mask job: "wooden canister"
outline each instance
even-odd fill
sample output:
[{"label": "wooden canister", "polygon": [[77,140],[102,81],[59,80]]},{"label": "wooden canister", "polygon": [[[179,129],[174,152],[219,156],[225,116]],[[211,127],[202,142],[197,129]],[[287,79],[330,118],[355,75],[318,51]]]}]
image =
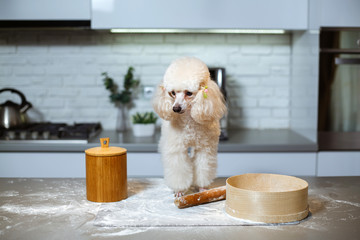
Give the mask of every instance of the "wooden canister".
[{"label": "wooden canister", "polygon": [[125,148],[115,147],[109,147],[109,138],[100,138],[101,146],[85,150],[86,156],[86,180],[87,200],[95,202],[115,202],[127,198],[127,157]]}]

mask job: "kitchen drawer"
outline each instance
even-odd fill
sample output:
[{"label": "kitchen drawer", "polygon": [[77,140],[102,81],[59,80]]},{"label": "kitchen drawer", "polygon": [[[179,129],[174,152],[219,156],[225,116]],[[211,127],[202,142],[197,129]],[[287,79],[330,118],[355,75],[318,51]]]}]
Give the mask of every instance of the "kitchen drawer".
[{"label": "kitchen drawer", "polygon": [[81,153],[44,153],[22,152],[20,153],[0,153],[0,177],[41,178],[85,178],[85,154]]},{"label": "kitchen drawer", "polygon": [[[76,178],[84,178],[86,173],[85,166],[85,153],[33,153],[29,152],[15,153],[8,153],[4,152],[0,154],[0,177],[18,177],[63,178],[67,177]],[[241,174],[251,172],[259,172],[274,173],[303,176],[302,175],[315,176],[316,157],[316,153],[218,153],[218,176],[228,176]],[[158,153],[127,153],[127,169],[129,177],[159,177],[163,176],[163,170],[161,160],[161,155]]]},{"label": "kitchen drawer", "polygon": [[316,172],[316,152],[303,153],[299,152],[289,153],[284,153],[278,152],[280,153],[219,153],[218,162],[218,176],[230,176],[248,173],[271,173],[300,176],[315,176]]},{"label": "kitchen drawer", "polygon": [[318,153],[318,171],[317,175],[320,176],[360,176],[360,151],[343,151],[339,152],[333,151],[323,151]]},{"label": "kitchen drawer", "polygon": [[[85,153],[72,153],[56,152],[50,153],[32,152],[10,153],[2,152],[0,155],[0,177],[15,177],[46,178],[85,178],[86,174],[85,161]],[[163,172],[159,153],[127,153],[127,170],[128,176],[133,177],[141,176],[146,177],[162,176]]]}]

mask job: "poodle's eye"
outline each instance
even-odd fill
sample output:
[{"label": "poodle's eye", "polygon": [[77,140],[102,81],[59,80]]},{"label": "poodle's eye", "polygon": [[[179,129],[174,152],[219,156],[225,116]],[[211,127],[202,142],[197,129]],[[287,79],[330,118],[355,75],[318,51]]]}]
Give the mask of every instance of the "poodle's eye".
[{"label": "poodle's eye", "polygon": [[193,93],[192,92],[188,92],[187,90],[186,95],[188,96],[192,96]]},{"label": "poodle's eye", "polygon": [[170,93],[169,91],[169,95],[173,97],[175,97],[176,94],[175,91],[171,91]]}]

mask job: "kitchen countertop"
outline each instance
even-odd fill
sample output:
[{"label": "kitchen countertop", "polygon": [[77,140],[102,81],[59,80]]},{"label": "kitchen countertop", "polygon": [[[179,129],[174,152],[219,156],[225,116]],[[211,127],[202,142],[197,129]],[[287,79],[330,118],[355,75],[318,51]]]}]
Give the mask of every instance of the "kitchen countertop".
[{"label": "kitchen countertop", "polygon": [[[317,151],[317,144],[305,138],[291,130],[282,129],[280,130],[229,130],[229,139],[225,141],[220,141],[218,152],[313,152]],[[115,131],[108,130],[104,130],[97,136],[93,138],[87,143],[38,143],[35,141],[27,143],[24,143],[20,141],[2,141],[0,145],[0,152],[82,152],[86,149],[93,147],[99,146],[99,137],[110,137],[110,145],[115,146],[124,147],[130,152],[157,152],[157,147],[160,136],[160,131],[156,132],[155,136],[151,137],[134,137],[131,131],[120,134]]]},{"label": "kitchen countertop", "polygon": [[[359,239],[360,231],[360,177],[339,177],[325,178],[307,177],[303,179],[309,182],[309,208],[311,213],[309,217],[297,224],[291,225],[237,226],[205,226],[187,227],[183,226],[142,228],[138,227],[129,228],[112,226],[100,226],[93,223],[99,213],[99,209],[108,203],[94,203],[86,200],[86,190],[85,179],[22,179],[16,178],[8,179],[0,178],[0,239],[7,239],[117,239],[121,238],[132,239],[232,239],[290,239],[294,240],[315,239]],[[136,182],[141,184],[141,179],[129,179],[129,190]],[[226,178],[220,178],[215,181],[215,185],[224,185]],[[143,191],[149,186],[145,184],[137,188]],[[139,208],[136,204],[134,212]]]}]

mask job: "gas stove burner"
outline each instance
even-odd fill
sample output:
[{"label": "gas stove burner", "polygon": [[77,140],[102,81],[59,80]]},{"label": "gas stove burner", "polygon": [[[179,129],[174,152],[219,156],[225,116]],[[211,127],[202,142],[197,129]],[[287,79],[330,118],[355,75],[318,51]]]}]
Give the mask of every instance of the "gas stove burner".
[{"label": "gas stove burner", "polygon": [[46,122],[44,123],[35,123],[22,128],[10,129],[0,129],[0,140],[8,140],[24,142],[27,141],[38,141],[36,142],[44,141],[48,143],[72,141],[84,142],[88,142],[89,140],[100,132],[102,128],[100,123],[76,123],[73,125],[69,125],[65,123],[56,123]]},{"label": "gas stove burner", "polygon": [[76,123],[75,125],[71,126],[61,126],[58,131],[58,134],[59,138],[64,139],[87,139],[91,138],[94,134],[92,133],[97,133],[101,128],[101,127],[100,123],[93,124],[85,123]]}]

